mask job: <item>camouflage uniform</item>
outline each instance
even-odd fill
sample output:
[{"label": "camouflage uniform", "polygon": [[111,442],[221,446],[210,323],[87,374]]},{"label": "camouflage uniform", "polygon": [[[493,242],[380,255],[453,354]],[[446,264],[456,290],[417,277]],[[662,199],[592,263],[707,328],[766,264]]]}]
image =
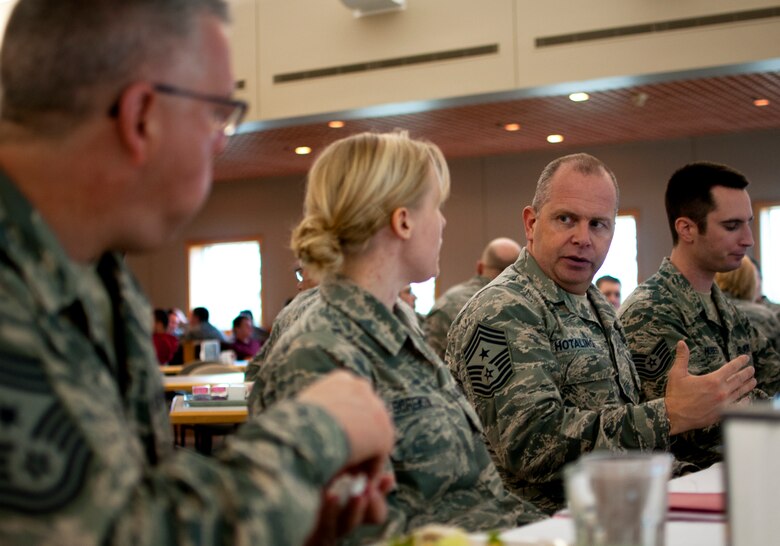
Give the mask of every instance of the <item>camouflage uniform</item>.
[{"label": "camouflage uniform", "polygon": [[353,541],[376,539],[379,534],[390,536],[432,522],[461,526],[470,531],[513,527],[544,517],[536,509],[506,491],[483,442],[479,420],[455,384],[448,371],[423,339],[410,308],[399,299],[392,313],[370,294],[341,276],[320,285],[320,297],[294,326],[282,336],[259,373],[259,388],[253,390],[249,403],[261,408],[291,396],[319,377],[337,368],[345,368],[369,380],[390,409],[397,432],[396,444],[391,455],[392,467],[398,486],[388,499],[390,514],[385,529],[362,529]]},{"label": "camouflage uniform", "polygon": [[488,445],[505,482],[512,490],[546,510],[553,511],[563,506],[562,467],[584,453],[599,449],[616,450],[634,449],[643,450],[666,449],[668,445],[669,424],[663,399],[643,404],[638,379],[613,308],[593,285],[587,289],[587,297],[578,298],[563,290],[544,274],[527,249],[523,249],[517,261],[472,298],[454,321],[449,338],[447,361],[453,374],[476,409],[484,425]]},{"label": "camouflage uniform", "polygon": [[729,298],[729,301],[741,312],[747,317],[751,325],[753,325],[760,334],[767,338],[771,345],[776,351],[780,350],[780,321],[773,311],[764,304],[736,298]]},{"label": "camouflage uniform", "polygon": [[[759,398],[776,393],[780,382],[780,358],[768,341],[751,326],[747,318],[728,301],[717,285],[713,284],[711,294],[723,324],[708,311],[687,279],[665,257],[658,272],[638,287],[621,306],[619,314],[637,371],[642,379],[642,386],[648,399],[654,399],[664,396],[667,382],[667,372],[673,362],[676,344],[682,338],[690,349],[689,372],[698,376],[717,370],[724,364],[742,354],[750,355],[756,370],[757,390],[750,395]],[[674,437],[672,441],[672,451],[678,459],[703,467],[722,459],[720,425],[715,425],[701,430],[690,431]]]},{"label": "camouflage uniform", "polygon": [[270,335],[254,358],[248,363],[245,373],[245,381],[250,382],[256,380],[260,368],[282,334],[290,328],[300,317],[307,308],[315,301],[319,291],[319,287],[313,287],[300,293],[286,306],[279,312],[273,323]]},{"label": "camouflage uniform", "polygon": [[774,302],[768,299],[765,295],[761,295],[757,303],[764,306],[770,310],[774,314],[776,318],[780,321],[780,304]]},{"label": "camouflage uniform", "polygon": [[[104,254],[94,275],[81,276],[43,220],[7,178],[0,173],[0,429],[0,544],[97,544],[300,544],[315,523],[322,487],[348,459],[348,445],[341,429],[322,409],[290,401],[277,406],[247,425],[230,443],[218,460],[208,459],[188,450],[175,450],[151,337],[151,310],[119,254]],[[115,321],[111,327],[101,311],[110,319],[113,307]]]},{"label": "camouflage uniform", "polygon": [[427,342],[434,349],[441,359],[445,358],[448,331],[457,314],[475,293],[490,282],[489,278],[477,275],[466,281],[452,287],[436,300],[423,323],[423,328]]}]

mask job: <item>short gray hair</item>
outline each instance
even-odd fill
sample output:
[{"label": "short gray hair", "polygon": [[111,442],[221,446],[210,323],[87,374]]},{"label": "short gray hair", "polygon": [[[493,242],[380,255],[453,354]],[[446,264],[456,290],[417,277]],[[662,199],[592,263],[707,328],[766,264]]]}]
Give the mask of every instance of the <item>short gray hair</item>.
[{"label": "short gray hair", "polygon": [[551,193],[551,180],[562,165],[571,164],[575,171],[585,175],[593,175],[598,173],[603,170],[609,177],[613,183],[616,194],[616,211],[617,211],[619,199],[619,190],[616,178],[613,172],[599,159],[591,155],[584,153],[577,153],[558,158],[549,163],[543,170],[538,181],[532,203],[533,209],[538,212],[549,201]]},{"label": "short gray hair", "polygon": [[182,50],[176,47],[193,35],[198,16],[206,13],[227,23],[228,9],[224,0],[19,0],[9,19],[0,56],[0,79],[3,93],[0,118],[42,132],[50,133],[66,131],[102,108],[108,114],[112,94],[119,95],[124,87],[141,77],[145,66],[171,60]]}]

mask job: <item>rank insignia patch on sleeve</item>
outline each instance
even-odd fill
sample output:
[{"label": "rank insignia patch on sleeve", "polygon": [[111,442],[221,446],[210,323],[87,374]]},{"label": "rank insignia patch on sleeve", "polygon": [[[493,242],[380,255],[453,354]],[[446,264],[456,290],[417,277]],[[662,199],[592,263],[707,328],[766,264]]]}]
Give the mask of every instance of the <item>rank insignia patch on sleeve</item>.
[{"label": "rank insignia patch on sleeve", "polygon": [[655,346],[650,353],[645,355],[633,353],[632,356],[637,372],[641,379],[648,380],[655,380],[661,377],[671,366],[674,360],[674,356],[665,341],[662,338]]},{"label": "rank insignia patch on sleeve", "polygon": [[466,368],[474,393],[484,398],[490,398],[494,396],[495,392],[506,384],[512,374],[512,364],[505,332],[478,323],[477,328],[467,346],[465,353]]},{"label": "rank insignia patch on sleeve", "polygon": [[8,509],[33,514],[45,514],[56,510],[72,501],[82,490],[86,472],[92,456],[83,436],[60,401],[54,396],[39,362],[14,355],[5,355],[0,352],[0,510]]}]

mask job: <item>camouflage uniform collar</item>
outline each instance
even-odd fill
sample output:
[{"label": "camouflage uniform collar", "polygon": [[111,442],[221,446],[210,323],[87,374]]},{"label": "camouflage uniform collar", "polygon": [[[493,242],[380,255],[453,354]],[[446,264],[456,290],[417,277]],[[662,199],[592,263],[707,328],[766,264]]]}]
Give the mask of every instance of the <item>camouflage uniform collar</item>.
[{"label": "camouflage uniform collar", "polygon": [[347,316],[372,338],[389,352],[394,355],[398,354],[408,337],[408,326],[402,318],[396,304],[393,314],[376,298],[343,275],[337,275],[323,282],[320,286],[321,297],[330,305],[336,308]]},{"label": "camouflage uniform collar", "polygon": [[588,302],[592,303],[600,315],[604,316],[606,307],[601,300],[598,294],[598,290],[591,284],[586,292],[587,298],[579,298],[560,287],[549,277],[543,272],[533,256],[528,251],[524,246],[518,259],[512,267],[519,272],[523,273],[531,279],[535,287],[546,300],[554,304],[564,304],[570,312],[588,320],[594,320],[593,313]]},{"label": "camouflage uniform collar", "polygon": [[70,265],[71,260],[52,231],[38,212],[4,172],[0,171],[0,252],[5,253],[17,264],[27,285],[40,303],[48,312],[56,313],[72,304],[77,298],[77,277]]},{"label": "camouflage uniform collar", "polygon": [[725,321],[723,325],[730,329],[733,325],[729,318],[732,314],[723,312],[729,305],[723,293],[714,281],[711,290],[711,294],[714,304],[721,314],[721,317],[710,317],[699,295],[681,272],[674,266],[669,258],[665,256],[658,272],[659,278],[665,283],[670,286],[674,297],[687,325],[693,325],[703,317],[719,324],[721,318]]}]

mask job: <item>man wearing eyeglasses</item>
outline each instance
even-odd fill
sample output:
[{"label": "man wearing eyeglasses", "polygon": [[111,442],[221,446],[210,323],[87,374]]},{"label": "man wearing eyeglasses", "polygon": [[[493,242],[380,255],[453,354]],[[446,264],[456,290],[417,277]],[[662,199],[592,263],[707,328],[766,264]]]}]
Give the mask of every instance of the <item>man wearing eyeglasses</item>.
[{"label": "man wearing eyeglasses", "polygon": [[[311,533],[312,543],[358,523],[382,520],[387,482],[381,475],[382,464],[392,447],[392,429],[385,408],[367,384],[344,374],[334,374],[293,400],[250,420],[214,460],[185,450],[175,452],[151,339],[151,311],[122,258],[122,253],[152,249],[168,241],[202,207],[211,187],[212,161],[240,122],[247,105],[231,98],[233,83],[224,26],[228,14],[224,0],[20,0],[9,19],[0,60],[3,90],[0,113],[0,542],[4,544],[154,544],[193,543],[301,544]],[[344,467],[357,468],[368,477],[366,488],[341,505],[321,491]],[[313,532],[321,505],[321,525]]]}]

